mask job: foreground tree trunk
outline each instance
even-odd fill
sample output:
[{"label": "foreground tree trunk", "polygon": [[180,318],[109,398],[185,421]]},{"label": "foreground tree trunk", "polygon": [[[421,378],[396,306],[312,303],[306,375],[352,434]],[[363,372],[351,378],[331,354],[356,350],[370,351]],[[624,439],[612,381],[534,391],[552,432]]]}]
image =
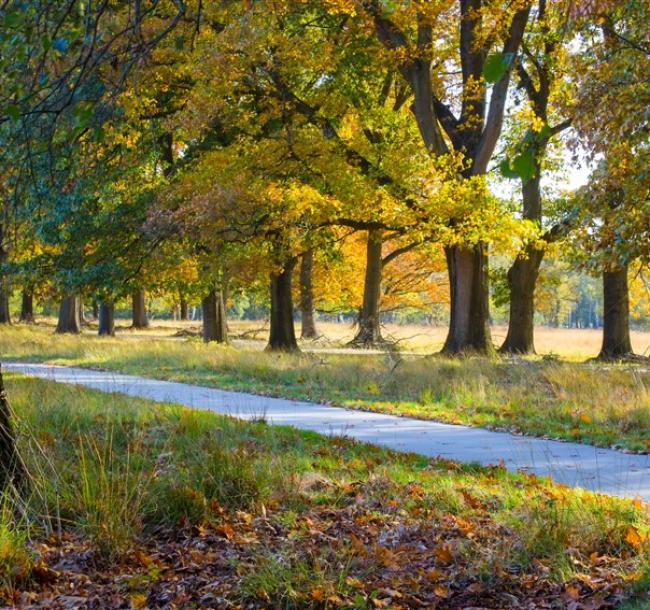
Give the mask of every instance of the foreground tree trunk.
[{"label": "foreground tree trunk", "polygon": [[212,290],[202,301],[203,339],[206,342],[228,343],[227,324],[223,291]]},{"label": "foreground tree trunk", "polygon": [[31,290],[26,289],[22,291],[21,310],[20,317],[20,321],[24,323],[32,323],[35,321],[33,307],[33,294]]},{"label": "foreground tree trunk", "polygon": [[313,248],[302,254],[300,272],[300,301],[301,323],[301,338],[306,339],[312,339],[318,337],[314,317],[313,278]]},{"label": "foreground tree trunk", "polygon": [[[509,270],[507,276],[510,295],[510,311],[508,332],[500,351],[504,353],[535,354],[534,336],[535,288],[542,260],[545,252],[529,244],[522,255],[518,256]],[[525,219],[541,224],[542,216],[542,206],[540,182],[541,176],[541,166],[537,162],[535,176],[523,182],[522,187],[523,215]]]},{"label": "foreground tree trunk", "polygon": [[297,351],[298,347],[294,329],[292,291],[292,275],[296,260],[292,258],[285,261],[284,268],[280,271],[271,273],[270,281],[271,303],[270,334],[267,350],[278,351]]},{"label": "foreground tree trunk", "polygon": [[458,354],[469,352],[488,354],[493,351],[489,325],[489,294],[487,245],[480,243],[470,248],[458,246],[445,247],[450,286],[450,321],[448,334],[443,349],[443,353]]},{"label": "foreground tree trunk", "polygon": [[139,289],[132,294],[132,327],[138,329],[147,328],[149,325],[149,321],[147,315],[145,301],[145,293],[144,289]]},{"label": "foreground tree trunk", "polygon": [[11,411],[4,387],[2,373],[0,369],[0,490],[6,489],[8,485],[12,484],[20,489],[26,481],[24,468],[17,452]]},{"label": "foreground tree trunk", "polygon": [[81,333],[80,306],[80,298],[77,296],[69,296],[62,299],[59,310],[58,322],[55,333]]},{"label": "foreground tree trunk", "polygon": [[363,302],[359,318],[359,330],[349,345],[361,347],[372,347],[380,344],[384,341],[381,334],[379,315],[380,309],[382,272],[383,268],[382,261],[382,239],[381,230],[373,229],[368,232]]},{"label": "foreground tree trunk", "polygon": [[603,283],[604,310],[603,325],[603,342],[598,358],[604,360],[619,359],[633,355],[629,326],[628,266],[626,265],[614,271],[606,271],[602,273]]},{"label": "foreground tree trunk", "polygon": [[115,336],[114,311],[114,302],[102,301],[99,307],[99,319],[98,334],[101,336]]}]

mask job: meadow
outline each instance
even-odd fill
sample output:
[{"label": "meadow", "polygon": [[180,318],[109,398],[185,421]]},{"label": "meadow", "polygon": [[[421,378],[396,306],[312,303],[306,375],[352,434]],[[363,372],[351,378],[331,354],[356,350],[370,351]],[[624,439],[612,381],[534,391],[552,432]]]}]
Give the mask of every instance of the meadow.
[{"label": "meadow", "polygon": [[[595,343],[596,331],[541,330],[539,344],[552,346],[552,352],[528,359],[474,358],[450,359],[413,353],[413,349],[375,353],[344,348],[347,326],[337,325],[338,335],[303,345],[303,354],[264,353],[261,324],[233,324],[233,346],[206,345],[192,334],[196,326],[153,323],[149,331],[119,331],[116,338],[100,338],[90,334],[92,330],[81,336],[54,335],[50,326],[8,328],[0,337],[0,349],[5,358],[92,367],[261,394],[305,399],[344,406],[465,424],[643,452],[650,452],[650,370],[641,365],[604,365],[585,361]],[[639,352],[650,337],[649,333],[634,334]],[[436,339],[435,328],[419,348],[430,350]],[[397,328],[405,337],[415,335],[416,328]],[[559,355],[562,345],[572,351]]]},{"label": "meadow", "polygon": [[[44,608],[100,607],[105,608],[190,607],[230,608],[489,608],[571,607],[643,609],[650,584],[650,514],[648,506],[558,486],[532,476],[397,453],[343,439],[269,426],[263,421],[246,423],[208,413],[7,374],[6,384],[15,415],[20,451],[30,478],[21,503],[6,494],[0,514],[0,593],[7,604]],[[98,351],[110,345],[96,342]]]}]

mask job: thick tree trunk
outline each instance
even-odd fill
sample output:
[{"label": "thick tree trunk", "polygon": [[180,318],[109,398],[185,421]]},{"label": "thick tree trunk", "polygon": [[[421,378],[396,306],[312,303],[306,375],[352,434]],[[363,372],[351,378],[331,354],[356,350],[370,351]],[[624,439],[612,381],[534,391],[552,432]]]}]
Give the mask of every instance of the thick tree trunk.
[{"label": "thick tree trunk", "polygon": [[480,243],[471,248],[455,246],[445,248],[450,284],[450,320],[449,331],[443,349],[443,353],[458,354],[469,352],[488,354],[493,351],[489,325],[489,294],[487,245]]},{"label": "thick tree trunk", "polygon": [[504,353],[523,354],[535,354],[534,337],[535,288],[544,251],[530,247],[526,250],[526,254],[517,258],[508,272],[507,277],[510,294],[510,310],[508,332],[500,351]]},{"label": "thick tree trunk", "polygon": [[359,317],[359,330],[350,344],[359,347],[372,347],[383,343],[379,318],[381,294],[382,266],[382,236],[380,230],[373,229],[368,232],[363,302]]},{"label": "thick tree trunk", "polygon": [[183,294],[180,294],[179,298],[180,314],[180,320],[185,321],[189,320],[188,311],[188,305],[187,300]]},{"label": "thick tree trunk", "polygon": [[33,323],[35,320],[34,316],[33,303],[33,295],[32,291],[28,289],[24,289],[22,293],[20,321],[24,323]]},{"label": "thick tree trunk", "polygon": [[601,350],[598,358],[605,360],[619,359],[633,355],[630,336],[629,323],[628,267],[626,265],[616,271],[606,271],[602,273],[603,281],[604,311],[603,324],[603,341]]},{"label": "thick tree trunk", "polygon": [[312,339],[317,337],[317,333],[314,316],[313,280],[313,257],[314,251],[310,249],[302,255],[300,271],[300,301],[301,323],[301,338],[306,339]]},{"label": "thick tree trunk", "polygon": [[223,291],[212,290],[202,301],[203,341],[208,342],[228,343],[227,325],[224,300],[223,295]]},{"label": "thick tree trunk", "polygon": [[283,270],[271,273],[270,281],[271,303],[270,335],[267,350],[280,351],[297,351],[298,347],[295,334],[293,315],[292,288],[292,275],[296,260],[292,258],[285,262]]},{"label": "thick tree trunk", "polygon": [[114,336],[115,332],[114,315],[114,302],[102,301],[99,307],[99,319],[98,334],[102,336]]},{"label": "thick tree trunk", "polygon": [[14,484],[19,489],[26,483],[26,479],[23,465],[18,455],[16,447],[15,435],[12,423],[12,415],[9,403],[5,392],[1,369],[0,372],[0,490],[6,489],[8,485]]},{"label": "thick tree trunk", "polygon": [[60,304],[58,322],[55,333],[77,333],[81,332],[80,307],[80,298],[76,296],[69,296],[62,299]]},{"label": "thick tree trunk", "polygon": [[149,321],[147,315],[145,303],[145,293],[144,289],[139,289],[132,294],[132,327],[138,329],[147,328],[149,325]]}]

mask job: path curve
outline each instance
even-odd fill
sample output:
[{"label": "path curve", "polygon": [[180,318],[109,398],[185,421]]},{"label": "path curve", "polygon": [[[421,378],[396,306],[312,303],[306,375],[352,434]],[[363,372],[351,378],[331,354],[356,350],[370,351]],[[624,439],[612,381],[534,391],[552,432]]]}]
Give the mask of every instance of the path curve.
[{"label": "path curve", "polygon": [[395,450],[413,452],[432,457],[438,456],[462,462],[478,462],[485,465],[502,462],[511,471],[522,470],[539,475],[550,475],[556,482],[622,497],[638,497],[650,503],[650,455],[637,455],[580,444],[513,435],[508,433],[348,409],[320,404],[227,391],[195,385],[158,380],[116,373],[53,365],[3,362],[2,366],[5,370],[69,384],[76,384],[108,392],[117,392],[158,402],[169,402],[245,419],[264,418],[269,424],[286,425],[323,434],[344,435],[360,441],[384,446]]}]

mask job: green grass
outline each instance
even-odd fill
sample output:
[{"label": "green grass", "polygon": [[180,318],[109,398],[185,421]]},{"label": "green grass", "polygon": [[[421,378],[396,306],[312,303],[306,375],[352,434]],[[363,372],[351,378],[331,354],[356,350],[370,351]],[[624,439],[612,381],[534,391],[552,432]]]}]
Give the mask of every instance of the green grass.
[{"label": "green grass", "polygon": [[19,359],[104,368],[129,373],[264,394],[320,401],[350,407],[473,425],[640,451],[650,451],[650,372],[618,365],[605,368],[551,360],[522,360],[516,363],[498,359],[445,359],[438,357],[409,357],[397,361],[395,356],[275,354],[202,344],[199,340],[167,341],[144,339],[102,339],[90,336],[56,336],[47,328],[4,328],[0,340],[0,351],[6,359]]},{"label": "green grass", "polygon": [[[31,494],[17,519],[11,509],[0,510],[0,594],[11,600],[28,590],[35,597],[49,593],[40,583],[49,561],[70,555],[104,594],[121,596],[142,608],[147,596],[186,576],[188,561],[198,572],[219,569],[208,578],[231,603],[252,603],[281,608],[387,607],[386,597],[414,595],[461,596],[471,584],[477,593],[467,604],[480,606],[482,597],[509,591],[516,596],[537,595],[546,599],[579,589],[585,600],[606,593],[621,599],[642,593],[650,582],[650,511],[648,506],[557,486],[527,475],[511,475],[501,468],[460,465],[255,422],[247,423],[214,414],[7,374],[6,384],[16,418],[21,454],[31,475]],[[57,586],[72,596],[71,585],[79,582],[77,571],[58,575]],[[199,595],[200,587],[192,580],[188,595]],[[170,559],[176,552],[181,559],[181,568]]]}]

